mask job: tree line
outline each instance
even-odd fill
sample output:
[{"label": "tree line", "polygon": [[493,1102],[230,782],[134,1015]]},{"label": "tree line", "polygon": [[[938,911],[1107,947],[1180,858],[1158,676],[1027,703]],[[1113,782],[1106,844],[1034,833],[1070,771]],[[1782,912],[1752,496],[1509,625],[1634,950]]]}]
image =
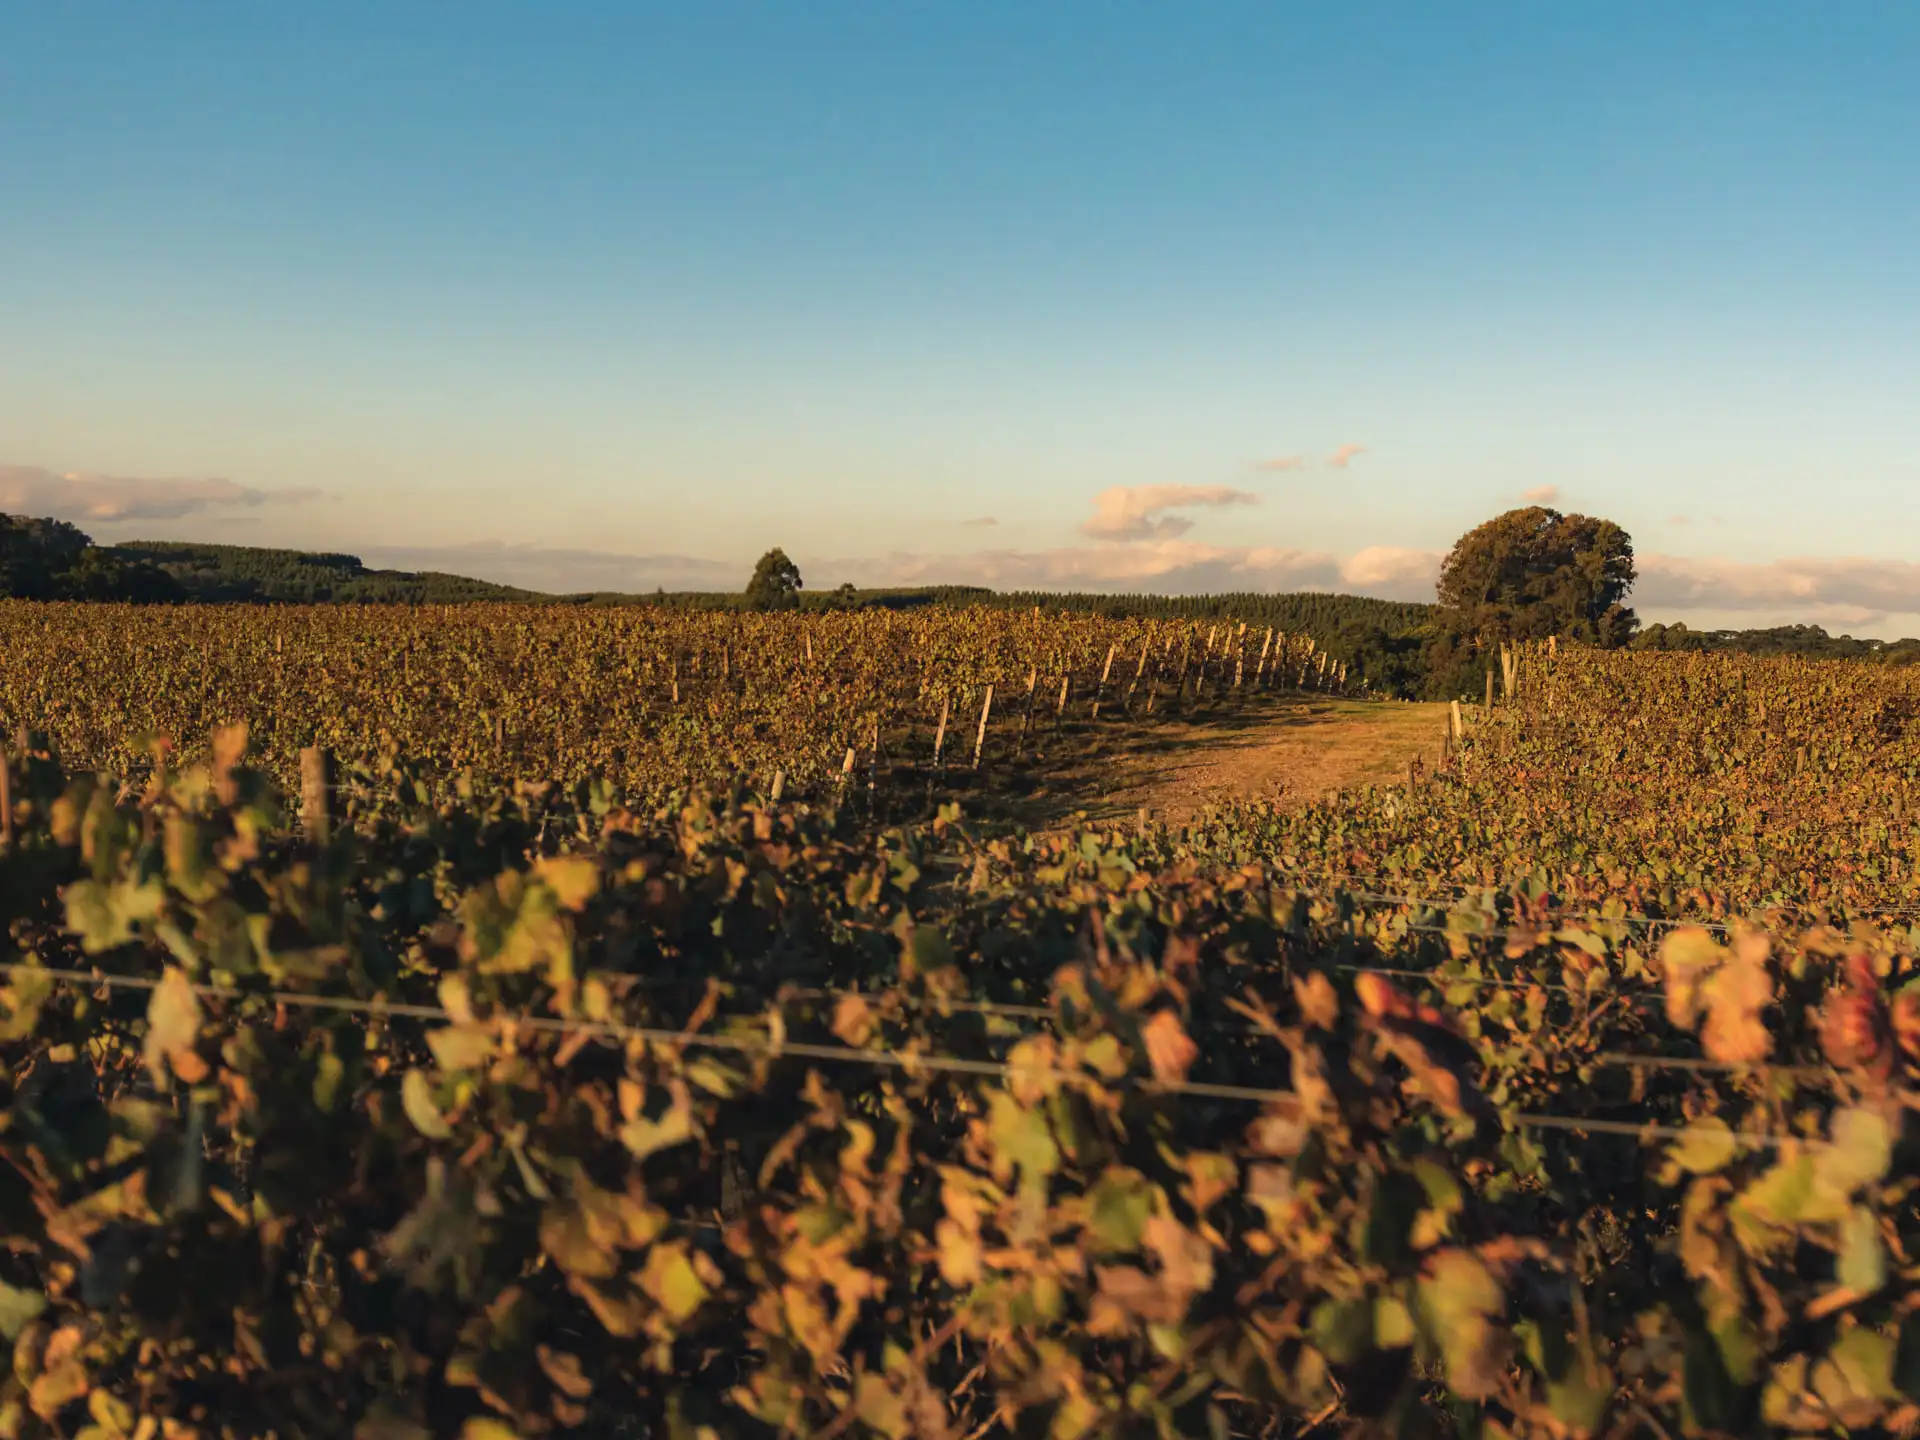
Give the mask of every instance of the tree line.
[{"label": "tree line", "polygon": [[994,590],[964,585],[807,590],[798,566],[779,548],[766,553],[741,591],[545,594],[452,574],[373,569],[349,553],[143,540],[103,547],[65,520],[0,515],[0,595],[31,599],[149,603],[323,603],[458,604],[491,601],[708,609],[807,610],[978,606],[1103,614],[1113,618],[1234,620],[1309,636],[1379,693],[1432,700],[1477,693],[1499,643],[1555,636],[1606,648],[1742,652],[1906,664],[1920,659],[1920,639],[1884,641],[1832,635],[1817,625],[1702,631],[1679,624],[1642,625],[1627,603],[1636,575],[1631,536],[1613,521],[1531,505],[1495,517],[1460,537],[1445,559],[1431,604],[1316,592],[1167,595]]}]

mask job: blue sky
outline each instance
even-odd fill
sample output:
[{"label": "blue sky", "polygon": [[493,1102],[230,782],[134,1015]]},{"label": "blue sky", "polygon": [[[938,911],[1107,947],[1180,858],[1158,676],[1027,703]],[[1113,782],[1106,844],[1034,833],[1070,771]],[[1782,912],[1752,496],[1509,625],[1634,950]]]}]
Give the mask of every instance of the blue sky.
[{"label": "blue sky", "polygon": [[1824,621],[1867,634],[1920,631],[1920,251],[1920,7],[1904,4],[682,4],[207,4],[10,5],[0,19],[0,504],[73,514],[103,538],[155,535],[333,547],[562,588],[740,583],[761,548],[784,544],[814,584],[905,579],[1188,589],[1312,585],[1418,595],[1455,536],[1531,492],[1624,523],[1645,559],[1640,608],[1651,618]]}]

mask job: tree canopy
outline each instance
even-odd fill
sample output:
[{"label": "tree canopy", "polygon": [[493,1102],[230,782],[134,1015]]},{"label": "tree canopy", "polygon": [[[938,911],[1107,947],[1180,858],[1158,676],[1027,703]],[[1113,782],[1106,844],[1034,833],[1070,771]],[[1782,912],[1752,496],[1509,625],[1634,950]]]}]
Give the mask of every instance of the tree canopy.
[{"label": "tree canopy", "polygon": [[776,547],[765,553],[760,559],[745,591],[746,600],[752,609],[773,610],[794,608],[798,603],[798,594],[804,584],[799,569],[781,548]]},{"label": "tree canopy", "polygon": [[1535,506],[1505,512],[1460,537],[1443,564],[1437,595],[1449,628],[1478,640],[1537,639],[1557,635],[1610,647],[1627,643],[1637,627],[1637,617],[1622,603],[1636,579],[1631,537],[1612,521]]},{"label": "tree canopy", "polygon": [[180,600],[180,587],[156,567],[139,558],[116,555],[94,545],[86,534],[66,521],[0,514],[0,595],[28,599],[57,600],[125,600],[155,602]]}]

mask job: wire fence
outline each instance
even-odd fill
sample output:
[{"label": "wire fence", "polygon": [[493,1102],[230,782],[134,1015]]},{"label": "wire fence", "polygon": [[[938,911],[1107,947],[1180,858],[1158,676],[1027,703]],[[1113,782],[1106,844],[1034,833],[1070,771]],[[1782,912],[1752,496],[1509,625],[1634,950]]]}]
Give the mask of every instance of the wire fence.
[{"label": "wire fence", "polygon": [[[1034,1064],[987,1060],[912,1051],[788,1041],[772,1036],[751,1036],[536,1016],[505,1017],[514,1027],[540,1033],[733,1052],[769,1059],[792,1058],[899,1069],[910,1074],[954,1074],[996,1079],[1086,1080],[1086,1072]],[[202,982],[188,982],[196,997],[218,1000],[259,999],[278,1006],[360,1014],[373,1018],[402,1018],[457,1023],[459,1017],[440,1006],[318,995],[294,991],[253,992]],[[1103,1082],[1176,1098],[1248,1102],[1300,1113],[1300,1099],[1293,1090],[1148,1077],[1127,1077]],[[1686,1139],[1690,1131],[1652,1121],[1638,1122],[1520,1111],[1504,1117],[1516,1126],[1637,1137],[1644,1141]],[[152,991],[162,982],[157,978],[12,963],[0,964],[0,973],[80,986]],[[1789,1142],[1822,1143],[1799,1136],[1750,1131],[1735,1133],[1738,1142],[1754,1148],[1775,1148]],[[1621,1057],[1622,1061],[1653,1065],[1664,1057]],[[1700,1062],[1700,1069],[1717,1062]]]}]

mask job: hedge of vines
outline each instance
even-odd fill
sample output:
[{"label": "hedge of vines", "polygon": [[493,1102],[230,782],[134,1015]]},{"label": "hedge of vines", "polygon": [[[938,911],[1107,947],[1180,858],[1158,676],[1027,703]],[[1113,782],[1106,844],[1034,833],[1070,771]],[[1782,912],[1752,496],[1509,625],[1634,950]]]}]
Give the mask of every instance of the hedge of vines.
[{"label": "hedge of vines", "polygon": [[161,745],[131,781],[67,767],[40,736],[7,756],[0,896],[10,935],[0,1005],[0,1326],[14,1360],[0,1387],[0,1434],[66,1436],[1173,1436],[1903,1433],[1920,1421],[1920,1233],[1910,1096],[1920,1065],[1920,966],[1905,913],[1911,742],[1898,677],[1709,657],[1528,656],[1519,706],[1481,718],[1442,774],[1294,812],[1234,811],[1182,832],[986,835],[951,809],[927,827],[883,828],[825,805],[761,803],[744,788],[647,805],[612,783],[481,785],[388,756],[355,771],[328,832],[302,823],[235,727],[180,769]]}]

